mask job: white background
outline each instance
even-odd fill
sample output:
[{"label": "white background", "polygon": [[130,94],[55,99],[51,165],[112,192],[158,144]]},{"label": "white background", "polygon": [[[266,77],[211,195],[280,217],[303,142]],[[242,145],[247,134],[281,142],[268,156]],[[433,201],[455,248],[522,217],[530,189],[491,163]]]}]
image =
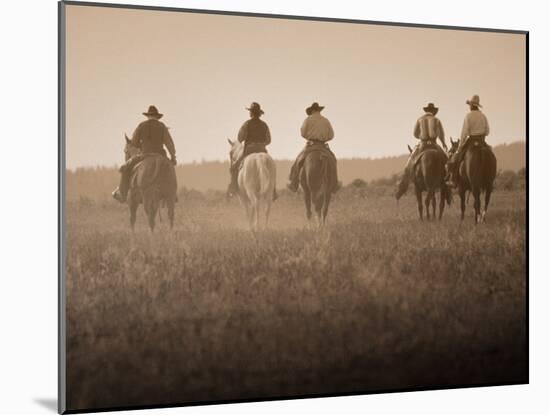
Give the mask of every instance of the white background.
[{"label": "white background", "polygon": [[[1,117],[0,142],[4,147],[0,165],[1,194],[0,199],[0,320],[0,372],[1,388],[0,413],[53,414],[57,386],[57,217],[57,6],[55,0],[2,1],[0,16],[0,109]],[[530,30],[530,36],[530,215],[530,385],[521,386],[378,395],[156,410],[139,413],[234,414],[317,412],[440,414],[484,413],[516,414],[525,411],[529,413],[548,413],[549,373],[549,276],[546,271],[545,244],[549,226],[546,201],[547,173],[544,161],[549,155],[550,132],[547,126],[550,70],[548,57],[550,29],[545,1],[479,1],[464,0],[451,2],[415,0],[364,2],[343,0],[328,2],[296,0],[247,1],[243,0],[173,1],[126,1],[128,3],[316,16]]]}]

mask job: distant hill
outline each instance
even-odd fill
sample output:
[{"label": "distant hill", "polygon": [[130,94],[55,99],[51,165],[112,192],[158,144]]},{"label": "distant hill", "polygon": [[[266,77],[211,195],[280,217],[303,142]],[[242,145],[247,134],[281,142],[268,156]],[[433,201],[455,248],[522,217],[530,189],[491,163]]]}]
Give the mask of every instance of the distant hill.
[{"label": "distant hill", "polygon": [[[73,171],[67,171],[67,199],[73,200],[82,196],[95,198],[102,194],[108,198],[112,189],[118,184],[119,174],[115,168],[96,167],[98,168],[80,168]],[[401,172],[409,155],[373,159],[369,158],[339,159],[338,164],[339,179],[346,185],[358,178],[368,182],[374,180],[388,177]],[[228,172],[229,166],[228,162],[213,161],[199,163],[185,164],[177,166],[178,183],[180,187],[202,191],[209,190],[225,190],[229,179]],[[526,143],[522,141],[500,145],[493,147],[498,163],[498,169],[502,171],[509,170],[516,171],[526,166]],[[277,170],[277,185],[280,189],[286,184],[292,161],[287,160],[276,160]]]},{"label": "distant hill", "polygon": [[493,147],[493,149],[496,155],[498,164],[498,169],[501,171],[511,170],[512,171],[516,171],[522,168],[526,167],[526,162],[527,158],[526,153],[526,145],[525,141],[520,141],[512,143],[500,145]]},{"label": "distant hill", "polygon": [[[372,159],[368,158],[340,159],[338,163],[339,178],[345,185],[357,178],[367,181],[388,177],[401,172],[406,162],[408,155]],[[229,166],[227,162],[206,162],[198,164],[189,164],[178,166],[178,177],[180,185],[198,190],[217,189],[225,189],[227,182],[228,170]],[[497,158],[499,170],[511,170],[516,171],[526,166],[525,142],[521,141],[510,144],[498,145],[493,148]],[[287,160],[277,160],[277,182],[279,187],[286,183],[292,162]]]},{"label": "distant hill", "polygon": [[[339,175],[344,184],[348,184],[356,178],[360,178],[368,182],[369,181],[391,176],[395,174],[401,173],[409,155],[400,155],[402,156],[371,159],[344,159],[338,161]],[[498,170],[502,171],[509,170],[516,171],[526,166],[526,146],[524,141],[520,141],[509,144],[505,144],[494,146],[493,149],[497,158]]]}]

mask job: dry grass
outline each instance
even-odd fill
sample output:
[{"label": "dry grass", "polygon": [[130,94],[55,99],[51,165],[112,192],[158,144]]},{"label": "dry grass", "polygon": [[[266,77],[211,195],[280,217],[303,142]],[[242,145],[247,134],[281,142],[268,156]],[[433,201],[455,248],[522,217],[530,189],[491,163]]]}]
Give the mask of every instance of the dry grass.
[{"label": "dry grass", "polygon": [[414,199],[410,195],[398,207],[391,197],[364,198],[348,190],[337,196],[329,213],[330,225],[322,233],[304,229],[302,200],[286,195],[275,203],[270,229],[254,238],[245,228],[244,214],[236,202],[179,200],[175,231],[168,233],[164,222],[155,235],[148,234],[143,213],[138,216],[139,227],[135,235],[128,231],[126,208],[112,203],[72,203],[67,206],[68,387],[69,409],[176,403],[205,400],[242,399],[439,386],[526,382],[527,378],[526,343],[526,285],[525,192],[496,192],[486,225],[474,227],[471,208],[466,223],[459,224],[457,202],[445,213],[443,223],[418,223]]}]

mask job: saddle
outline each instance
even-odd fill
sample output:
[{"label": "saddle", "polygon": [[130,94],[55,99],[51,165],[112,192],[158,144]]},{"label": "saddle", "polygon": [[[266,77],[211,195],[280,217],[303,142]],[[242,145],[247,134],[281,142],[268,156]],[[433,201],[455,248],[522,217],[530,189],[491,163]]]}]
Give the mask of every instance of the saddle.
[{"label": "saddle", "polygon": [[244,146],[243,153],[238,159],[237,162],[237,170],[241,169],[247,156],[257,153],[267,153],[267,150],[265,144],[261,143],[249,143]]},{"label": "saddle", "polygon": [[133,171],[137,165],[147,158],[155,156],[159,157],[163,157],[168,159],[165,151],[163,149],[163,154],[157,153],[140,153],[132,157],[124,164],[119,168],[119,172],[122,173],[129,171]]},{"label": "saddle", "polygon": [[304,151],[303,156],[298,164],[298,177],[300,176],[306,159],[308,155],[314,153],[318,153],[322,159],[328,160],[329,171],[331,172],[334,188],[336,188],[338,183],[337,178],[337,161],[336,157],[329,147],[328,143],[317,141],[309,140],[306,146]]},{"label": "saddle", "polygon": [[487,148],[492,149],[490,145],[486,143],[485,138],[485,136],[471,136],[469,137],[468,137],[465,143],[465,147],[464,149],[465,151],[470,148],[473,147],[483,147]]},{"label": "saddle", "polygon": [[484,148],[489,149],[492,153],[492,147],[485,142],[485,136],[469,136],[466,140],[462,149],[458,151],[453,155],[453,159],[455,163],[460,164],[462,163],[465,155],[469,150],[474,148],[479,149]]},{"label": "saddle", "polygon": [[330,149],[328,143],[317,141],[309,140],[306,145],[304,155],[304,159],[309,154],[315,152],[319,152],[323,158],[324,157],[331,159],[335,159],[334,155]]},{"label": "saddle", "polygon": [[[138,182],[140,182],[140,186],[148,186],[156,183],[162,188],[173,180],[175,184],[177,181],[175,167],[169,159],[163,155],[158,153],[144,153],[135,157],[135,161],[128,172],[130,186],[138,186]],[[175,201],[177,201],[177,194],[175,195]]]},{"label": "saddle", "polygon": [[417,154],[415,154],[413,162],[413,166],[417,166],[416,165],[421,159],[425,152],[429,150],[437,150],[443,152],[443,150],[439,147],[435,141],[430,140],[426,140],[420,142],[417,152]]}]

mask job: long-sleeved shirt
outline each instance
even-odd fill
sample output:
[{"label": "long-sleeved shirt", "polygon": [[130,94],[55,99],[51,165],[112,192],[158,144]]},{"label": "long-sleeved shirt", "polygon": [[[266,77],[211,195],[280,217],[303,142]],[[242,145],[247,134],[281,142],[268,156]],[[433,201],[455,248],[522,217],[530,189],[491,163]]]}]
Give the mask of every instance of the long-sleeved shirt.
[{"label": "long-sleeved shirt", "polygon": [[267,145],[271,143],[271,137],[268,125],[264,121],[257,118],[251,118],[244,123],[241,127],[238,134],[238,141],[243,143],[243,141],[247,144],[255,143]]},{"label": "long-sleeved shirt", "polygon": [[151,119],[141,122],[134,132],[131,141],[133,145],[139,147],[143,153],[152,153],[165,154],[162,146],[166,146],[172,158],[175,158],[176,150],[171,136],[165,124],[156,119]]},{"label": "long-sleeved shirt", "polygon": [[306,118],[303,123],[301,127],[301,136],[307,140],[312,140],[324,142],[328,142],[334,138],[334,132],[331,124],[328,119],[324,117],[319,113],[314,113]]},{"label": "long-sleeved shirt", "polygon": [[442,143],[445,144],[445,136],[443,127],[441,121],[431,113],[426,113],[418,119],[415,125],[413,133],[415,138],[419,139],[423,141],[429,140],[434,141],[439,138]]},{"label": "long-sleeved shirt", "polygon": [[485,136],[489,135],[489,125],[488,121],[486,117],[481,111],[477,110],[472,110],[465,117],[461,134],[461,140],[463,143],[465,139],[470,136]]}]

